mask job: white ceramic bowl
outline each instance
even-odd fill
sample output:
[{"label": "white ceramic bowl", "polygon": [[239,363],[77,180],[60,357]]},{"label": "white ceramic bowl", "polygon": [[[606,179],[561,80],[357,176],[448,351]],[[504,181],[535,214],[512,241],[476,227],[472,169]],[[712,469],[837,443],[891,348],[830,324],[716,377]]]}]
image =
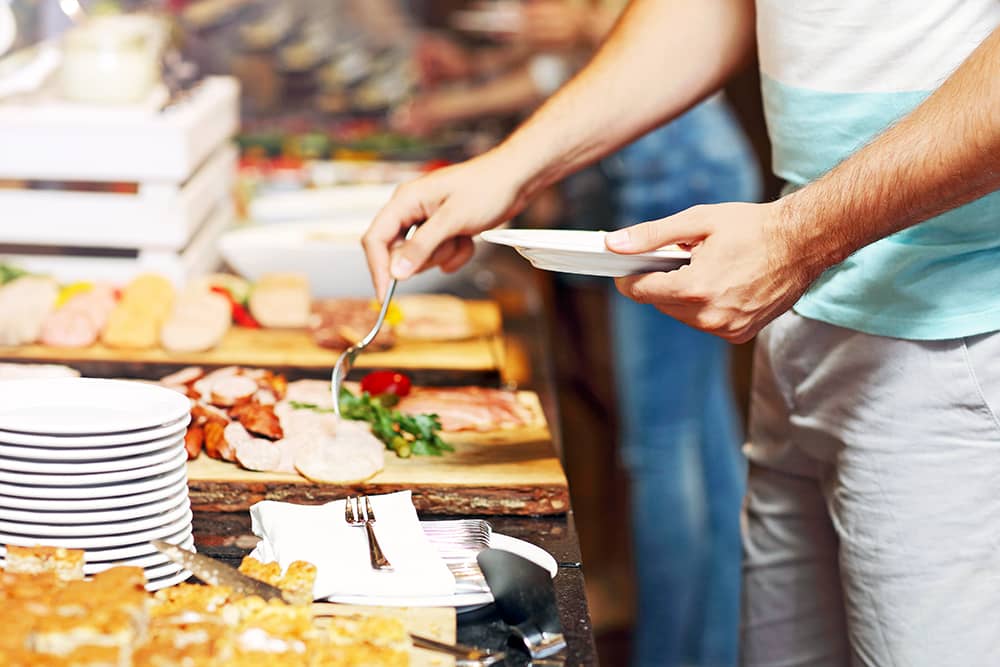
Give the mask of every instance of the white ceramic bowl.
[{"label": "white ceramic bowl", "polygon": [[[373,288],[360,240],[371,219],[366,217],[332,222],[312,221],[250,226],[228,232],[219,241],[222,256],[234,271],[253,281],[268,272],[301,272],[307,275],[313,295],[320,298],[354,296],[373,297]],[[425,293],[446,290],[464,280],[461,274],[446,275],[436,268],[417,275],[399,284],[399,293]]]}]

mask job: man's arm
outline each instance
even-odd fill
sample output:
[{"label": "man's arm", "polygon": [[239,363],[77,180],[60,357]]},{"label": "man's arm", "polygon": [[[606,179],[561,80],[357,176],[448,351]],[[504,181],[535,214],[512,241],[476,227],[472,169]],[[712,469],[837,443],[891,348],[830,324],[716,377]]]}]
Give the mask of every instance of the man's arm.
[{"label": "man's arm", "polygon": [[[401,279],[432,265],[454,270],[471,256],[471,236],[496,225],[520,211],[531,196],[557,180],[607,154],[660,123],[680,114],[714,91],[743,63],[753,46],[754,18],[753,0],[634,0],[592,62],[501,146],[467,163],[439,171],[401,187],[372,223],[363,241],[377,294],[381,297],[389,282],[391,256],[393,275]],[[403,229],[414,223],[424,223],[410,241],[394,249]]]},{"label": "man's arm", "polygon": [[610,153],[670,119],[676,117],[719,89],[746,62],[754,46],[755,20],[753,0],[633,0],[589,65],[547,102],[502,145],[510,153],[529,177],[525,190],[528,196]]},{"label": "man's arm", "polygon": [[789,308],[819,275],[863,246],[1000,188],[1000,32],[998,28],[978,47],[939,89],[907,116],[821,178],[789,196],[770,204],[730,204],[696,207],[666,219],[643,223],[607,236],[607,247],[617,252],[640,252],[676,242],[697,242],[691,265],[671,273],[654,273],[617,280],[620,291],[637,300],[647,302],[689,324],[737,342],[746,341],[772,319]]}]

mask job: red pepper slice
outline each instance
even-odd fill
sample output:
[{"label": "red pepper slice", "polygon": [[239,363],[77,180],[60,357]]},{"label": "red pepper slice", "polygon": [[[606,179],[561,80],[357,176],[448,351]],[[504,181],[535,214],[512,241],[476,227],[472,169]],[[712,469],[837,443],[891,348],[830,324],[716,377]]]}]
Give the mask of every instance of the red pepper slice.
[{"label": "red pepper slice", "polygon": [[256,320],[245,306],[235,299],[230,291],[223,286],[213,285],[210,290],[225,297],[230,304],[232,321],[239,326],[254,329],[258,329],[262,327]]},{"label": "red pepper slice", "polygon": [[372,396],[377,396],[385,394],[391,394],[401,398],[411,393],[412,381],[405,375],[394,371],[382,370],[372,372],[362,378],[360,386],[362,391]]}]

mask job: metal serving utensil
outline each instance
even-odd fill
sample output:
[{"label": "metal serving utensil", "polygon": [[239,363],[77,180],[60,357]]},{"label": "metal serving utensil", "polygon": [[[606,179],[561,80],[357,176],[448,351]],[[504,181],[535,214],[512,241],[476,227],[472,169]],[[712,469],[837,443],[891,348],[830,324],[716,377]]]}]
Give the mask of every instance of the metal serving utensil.
[{"label": "metal serving utensil", "polygon": [[[341,353],[336,362],[331,377],[331,387],[334,411],[337,417],[341,416],[339,404],[339,398],[342,385],[350,372],[357,356],[362,351],[372,342],[384,323],[392,297],[396,287],[397,281],[394,277],[390,282],[380,309],[378,317],[374,326],[362,339]],[[404,239],[410,240],[419,226],[414,224],[407,230]]]}]

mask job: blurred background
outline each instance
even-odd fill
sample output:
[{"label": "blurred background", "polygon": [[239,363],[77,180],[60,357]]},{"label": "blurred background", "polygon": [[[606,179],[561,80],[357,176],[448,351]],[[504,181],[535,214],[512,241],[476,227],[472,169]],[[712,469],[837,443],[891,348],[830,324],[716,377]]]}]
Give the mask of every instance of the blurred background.
[{"label": "blurred background", "polygon": [[[221,260],[250,279],[269,271],[306,270],[318,296],[371,293],[356,240],[396,184],[491,148],[587,60],[623,3],[580,0],[469,2],[459,0],[164,0],[157,2],[0,0],[0,83],[0,110],[10,131],[0,138],[0,253],[9,261],[71,280],[75,277],[121,279],[142,265],[184,279]],[[602,663],[625,665],[632,649],[637,583],[632,563],[631,526],[611,501],[629,498],[628,479],[620,463],[618,387],[630,379],[615,376],[607,281],[508,269],[488,252],[457,276],[425,275],[408,287],[415,291],[461,291],[470,284],[509,298],[545,320],[558,396],[565,462],[583,553],[588,594]],[[128,215],[77,209],[72,222],[43,235],[14,213],[39,203],[31,196],[53,192],[141,193],[146,204],[172,206],[175,231],[138,232]],[[616,214],[608,164],[601,163],[546,193],[516,222],[518,226],[607,229]],[[771,174],[755,64],[751,65],[724,93],[750,143],[761,174]],[[148,175],[114,163],[117,141],[150,140]],[[732,355],[731,383],[738,403],[745,412],[750,349],[744,346]],[[147,132],[137,120],[132,140],[114,131],[133,122],[130,112],[160,112],[159,125]],[[125,12],[151,19],[140,28],[100,25],[103,17]],[[41,108],[52,123],[34,134],[17,131],[18,122]],[[154,132],[168,132],[189,151],[179,157],[150,138]],[[119,123],[94,120],[92,107],[117,103]],[[35,165],[25,179],[16,170],[41,155],[57,156],[53,164]],[[778,184],[765,176],[758,197],[775,198]],[[57,57],[49,47],[57,41],[63,46]],[[518,281],[530,283],[527,300]],[[165,191],[149,184],[173,182]]]}]

